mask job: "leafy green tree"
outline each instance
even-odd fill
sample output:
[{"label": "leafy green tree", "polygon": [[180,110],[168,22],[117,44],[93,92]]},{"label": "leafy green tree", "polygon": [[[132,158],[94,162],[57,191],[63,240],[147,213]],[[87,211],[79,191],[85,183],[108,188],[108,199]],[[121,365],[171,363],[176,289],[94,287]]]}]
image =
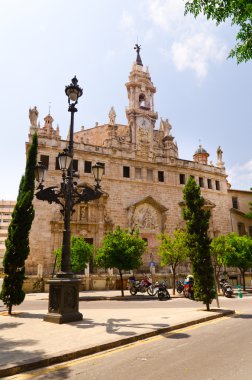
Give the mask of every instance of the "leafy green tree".
[{"label": "leafy green tree", "polygon": [[108,233],[105,237],[103,241],[102,247],[98,251],[95,260],[97,266],[104,268],[117,268],[119,272],[120,276],[121,292],[124,297],[123,284],[123,278],[122,274],[124,270],[130,270],[139,268],[142,263],[141,258],[143,254],[145,249],[146,243],[140,236],[138,231],[129,233],[127,230],[122,230],[118,225],[115,230]]},{"label": "leafy green tree", "polygon": [[162,241],[158,249],[158,252],[161,257],[161,265],[165,266],[170,265],[172,269],[173,279],[173,294],[175,294],[176,272],[178,265],[186,261],[189,254],[188,248],[186,244],[186,239],[187,237],[185,232],[180,230],[175,230],[172,237],[168,235],[162,234],[157,237]]},{"label": "leafy green tree", "polygon": [[[91,259],[93,255],[93,248],[91,244],[87,243],[84,239],[80,237],[72,236],[71,239],[71,263],[72,271],[75,273],[81,272],[82,270],[88,266],[86,265]],[[58,269],[60,269],[61,263],[62,247],[54,251],[54,253],[56,256],[56,265]]]},{"label": "leafy green tree", "polygon": [[220,290],[219,287],[219,280],[221,268],[226,264],[226,259],[227,255],[232,249],[232,248],[227,238],[228,237],[224,235],[220,235],[212,240],[210,249],[213,260],[214,269],[215,273],[215,277],[217,282],[218,290]]},{"label": "leafy green tree", "polygon": [[216,21],[217,25],[230,19],[232,25],[236,25],[238,27],[238,31],[236,38],[237,43],[234,48],[230,52],[228,57],[236,57],[237,63],[246,62],[252,58],[252,0],[191,0],[186,2],[185,7],[185,14],[191,13],[196,17],[202,12],[207,18]]},{"label": "leafy green tree", "polygon": [[210,304],[214,296],[214,278],[210,252],[210,245],[211,241],[208,236],[208,232],[210,213],[209,211],[204,209],[204,199],[201,195],[200,188],[192,177],[189,177],[186,185],[183,189],[185,206],[183,209],[183,217],[186,222],[187,242],[187,246],[189,250],[189,256],[191,261],[194,278],[194,296],[196,300],[201,301],[206,305],[208,311],[210,308]]},{"label": "leafy green tree", "polygon": [[229,251],[226,257],[226,265],[230,267],[237,267],[240,271],[242,277],[243,285],[243,290],[245,290],[245,273],[252,265],[252,239],[246,235],[240,236],[234,233],[230,233],[227,238],[229,243],[232,248]]},{"label": "leafy green tree", "polygon": [[8,229],[8,235],[5,243],[6,247],[6,251],[3,260],[4,278],[0,297],[8,309],[8,314],[12,314],[12,306],[21,304],[25,298],[25,294],[22,289],[25,276],[25,261],[29,254],[29,234],[33,219],[34,219],[34,210],[32,202],[34,194],[34,184],[35,180],[34,171],[36,165],[37,149],[37,134],[34,134],[31,146],[28,152],[25,174],[21,180],[16,205],[13,211],[11,222]]}]

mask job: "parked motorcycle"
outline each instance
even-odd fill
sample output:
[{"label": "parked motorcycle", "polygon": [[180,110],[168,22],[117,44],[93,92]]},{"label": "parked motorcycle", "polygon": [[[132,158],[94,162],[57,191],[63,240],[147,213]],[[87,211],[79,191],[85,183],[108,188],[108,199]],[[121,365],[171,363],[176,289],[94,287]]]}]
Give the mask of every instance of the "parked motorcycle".
[{"label": "parked motorcycle", "polygon": [[193,300],[194,300],[194,289],[193,291],[194,280],[192,275],[188,275],[184,282],[184,287],[183,292],[185,297],[190,299]]},{"label": "parked motorcycle", "polygon": [[136,277],[130,277],[128,280],[128,287],[131,295],[136,295],[139,291],[140,293],[144,293],[147,291],[149,295],[152,295],[150,289],[151,285],[152,285],[151,281],[147,278],[142,279],[144,280],[139,281],[134,278]]},{"label": "parked motorcycle", "polygon": [[166,299],[167,300],[171,298],[169,292],[165,283],[166,282],[161,282],[163,283],[159,283],[157,295],[159,300],[162,301]]},{"label": "parked motorcycle", "polygon": [[233,290],[231,286],[228,282],[227,280],[223,279],[219,282],[223,295],[226,296],[224,297],[231,298],[233,295]]},{"label": "parked motorcycle", "polygon": [[184,289],[184,285],[182,281],[176,281],[176,290],[180,295],[182,293]]}]

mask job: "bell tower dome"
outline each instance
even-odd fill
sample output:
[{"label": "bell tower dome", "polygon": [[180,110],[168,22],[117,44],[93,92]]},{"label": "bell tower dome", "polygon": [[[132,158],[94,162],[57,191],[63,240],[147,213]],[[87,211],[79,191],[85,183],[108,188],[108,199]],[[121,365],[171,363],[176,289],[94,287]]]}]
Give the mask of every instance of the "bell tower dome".
[{"label": "bell tower dome", "polygon": [[136,61],[134,62],[129,76],[129,80],[126,84],[129,102],[129,104],[126,110],[126,115],[131,131],[131,135],[132,143],[138,144],[137,138],[139,129],[145,129],[145,143],[151,147],[153,138],[153,131],[158,115],[155,111],[154,104],[154,94],[156,93],[156,89],[151,80],[148,68],[147,66],[144,72],[140,51],[141,45],[136,44],[134,48],[137,53]]}]

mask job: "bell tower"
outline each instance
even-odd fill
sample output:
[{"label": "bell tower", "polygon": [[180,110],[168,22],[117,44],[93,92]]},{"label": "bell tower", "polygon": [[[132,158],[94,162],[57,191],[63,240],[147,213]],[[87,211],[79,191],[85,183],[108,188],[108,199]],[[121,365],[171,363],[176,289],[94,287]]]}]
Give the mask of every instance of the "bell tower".
[{"label": "bell tower", "polygon": [[136,60],[133,64],[132,69],[129,76],[129,80],[126,84],[129,102],[129,105],[126,110],[126,115],[130,128],[132,144],[135,144],[136,151],[143,152],[152,151],[153,137],[153,131],[158,115],[155,111],[154,104],[154,96],[156,89],[152,83],[148,68],[147,66],[144,72],[140,52],[141,47],[137,43],[134,48],[137,52],[137,56]]}]

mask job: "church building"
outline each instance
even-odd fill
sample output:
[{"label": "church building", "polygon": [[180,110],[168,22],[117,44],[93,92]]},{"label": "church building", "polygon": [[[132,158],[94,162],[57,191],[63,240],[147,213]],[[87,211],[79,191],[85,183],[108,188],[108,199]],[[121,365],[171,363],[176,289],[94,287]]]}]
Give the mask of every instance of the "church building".
[{"label": "church building", "polygon": [[[231,190],[222,158],[223,151],[218,147],[215,165],[208,161],[209,153],[200,145],[192,155],[191,161],[179,157],[177,144],[172,133],[172,127],[167,118],[159,119],[155,104],[156,88],[152,81],[148,67],[144,68],[140,55],[140,47],[136,45],[137,57],[132,66],[126,86],[128,97],[128,104],[126,109],[127,125],[117,122],[115,109],[111,107],[107,122],[89,129],[82,128],[74,133],[74,168],[79,174],[78,184],[94,184],[91,167],[97,162],[103,163],[105,171],[101,184],[103,194],[100,199],[87,203],[76,205],[71,221],[72,235],[83,237],[96,248],[100,247],[105,234],[119,225],[122,228],[139,229],[141,237],[147,241],[147,249],[143,259],[142,271],[149,271],[150,261],[155,263],[156,272],[162,271],[156,249],[160,243],[156,236],[161,233],[172,234],[174,230],[185,226],[182,216],[183,198],[183,189],[189,176],[193,176],[200,187],[205,201],[205,207],[211,211],[209,233],[212,238],[232,231],[252,236],[252,221],[244,216],[249,210],[252,191]],[[34,198],[35,216],[30,235],[30,254],[27,260],[26,269],[27,274],[52,274],[54,262],[54,250],[62,245],[63,218],[58,205],[40,201]],[[59,127],[54,127],[53,118],[50,114],[45,117],[43,126],[38,125],[38,111],[35,107],[29,111],[30,124],[29,139],[26,148],[30,146],[34,132],[38,133],[38,160],[42,161],[48,170],[44,183],[45,187],[60,185],[62,175],[58,163],[58,155],[67,145],[67,139],[61,138]]]}]

